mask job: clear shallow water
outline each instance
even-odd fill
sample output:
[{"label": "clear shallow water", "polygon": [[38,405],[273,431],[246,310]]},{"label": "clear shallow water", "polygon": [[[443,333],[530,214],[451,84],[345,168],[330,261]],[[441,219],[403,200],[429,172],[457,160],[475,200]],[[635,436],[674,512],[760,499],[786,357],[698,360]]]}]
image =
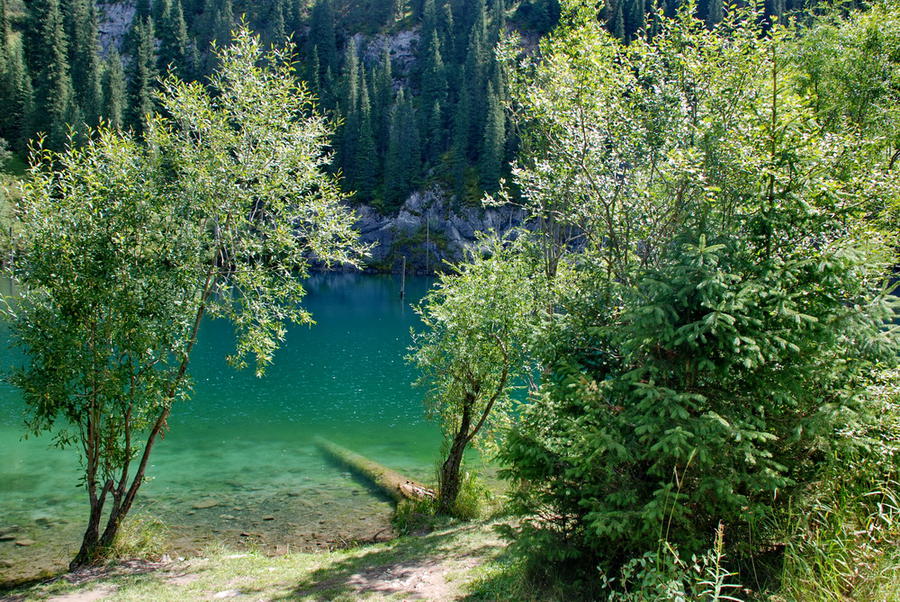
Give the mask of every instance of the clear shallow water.
[{"label": "clear shallow water", "polygon": [[[391,503],[322,457],[310,440],[319,434],[416,478],[430,482],[440,442],[437,427],[423,418],[422,391],[411,386],[415,371],[404,360],[410,341],[409,331],[419,320],[409,305],[424,294],[431,281],[423,278],[407,279],[407,301],[399,300],[399,277],[329,274],[311,278],[305,304],[318,323],[313,327],[293,327],[265,377],[258,380],[251,370],[235,371],[223,359],[234,348],[229,324],[213,320],[203,324],[191,368],[195,386],[192,401],[176,407],[169,421],[170,431],[154,450],[149,471],[150,481],[143,486],[134,512],[157,516],[170,526],[170,536],[178,549],[188,552],[213,542],[255,546],[270,551],[327,547],[388,536]],[[23,548],[10,541],[0,542],[0,579],[34,574],[41,569],[60,566],[75,552],[88,510],[84,491],[76,487],[80,472],[72,451],[52,449],[47,438],[22,440],[21,404],[15,391],[0,385],[0,536],[15,525],[17,539],[33,539],[35,544]]]}]

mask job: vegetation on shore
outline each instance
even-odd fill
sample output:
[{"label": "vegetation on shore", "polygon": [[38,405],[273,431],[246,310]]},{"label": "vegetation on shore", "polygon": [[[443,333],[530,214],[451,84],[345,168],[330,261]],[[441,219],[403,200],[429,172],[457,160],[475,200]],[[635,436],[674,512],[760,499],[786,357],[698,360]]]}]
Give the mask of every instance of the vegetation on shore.
[{"label": "vegetation on shore", "polygon": [[[221,553],[212,564],[186,565],[185,580],[166,571],[122,577],[110,595],[163,598],[190,595],[285,597],[404,596],[420,581],[444,584],[431,597],[642,600],[885,599],[897,597],[900,538],[900,300],[895,296],[900,207],[900,5],[884,0],[857,12],[840,8],[798,23],[767,20],[760,7],[732,7],[712,22],[697,18],[695,5],[653,13],[645,29],[623,40],[611,35],[592,2],[565,1],[562,25],[542,41],[537,59],[502,41],[496,50],[509,82],[508,108],[521,142],[510,183],[484,202],[519,206],[530,225],[506,236],[487,235],[467,260],[446,273],[418,309],[425,329],[415,334],[411,357],[428,389],[427,408],[445,432],[436,498],[402,503],[395,518],[404,531],[438,527],[435,533],[323,557],[289,556],[283,561]],[[20,206],[24,255],[14,269],[26,292],[7,312],[32,363],[13,378],[23,390],[35,432],[65,421],[60,444],[81,444],[92,515],[77,569],[114,551],[116,531],[134,499],[153,440],[164,428],[172,401],[185,397],[187,364],[200,320],[207,308],[232,319],[239,335],[235,364],[252,355],[264,367],[282,338],[284,320],[310,321],[299,304],[309,251],[325,259],[353,259],[358,250],[322,149],[327,131],[277,50],[260,60],[258,42],[243,31],[223,56],[224,74],[215,97],[199,86],[167,79],[166,115],[147,123],[143,142],[106,130],[82,147],[40,155]],[[463,468],[464,453],[473,443],[494,454],[510,487],[498,530],[511,544],[505,548],[479,523],[439,530],[455,518],[478,518],[483,489]],[[465,575],[463,588],[446,588],[447,562],[459,561]],[[149,435],[136,476],[128,468],[143,449],[132,444],[132,431]],[[216,591],[225,570],[241,559],[248,565]],[[113,504],[106,533],[97,529],[107,495]],[[355,149],[371,155],[369,141],[357,139]],[[300,103],[286,114],[278,108],[293,98]]]}]

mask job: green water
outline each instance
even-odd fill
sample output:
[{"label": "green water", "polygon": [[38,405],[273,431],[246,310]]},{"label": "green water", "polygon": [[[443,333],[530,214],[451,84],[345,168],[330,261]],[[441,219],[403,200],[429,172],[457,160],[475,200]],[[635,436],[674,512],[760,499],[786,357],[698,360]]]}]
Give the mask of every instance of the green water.
[{"label": "green water", "polygon": [[[233,346],[229,324],[216,321],[205,322],[192,363],[194,398],[173,411],[168,435],[155,447],[149,472],[151,480],[142,488],[136,513],[157,517],[170,526],[169,537],[176,549],[188,553],[210,543],[257,546],[267,550],[330,547],[354,540],[368,540],[389,534],[390,503],[339,468],[327,462],[310,442],[314,435],[322,435],[416,478],[430,481],[439,444],[437,427],[423,418],[422,391],[411,386],[415,371],[403,360],[410,342],[409,330],[419,321],[409,305],[423,295],[431,281],[420,277],[407,280],[407,301],[400,301],[397,277],[332,274],[314,276],[308,283],[306,305],[318,323],[313,327],[293,327],[264,379],[257,379],[250,370],[236,371],[227,366],[224,359]],[[21,406],[15,391],[5,386],[0,391],[0,533],[16,525],[16,537],[35,540],[33,546],[16,546],[13,541],[0,542],[0,577],[17,576],[62,563],[76,548],[87,512],[84,491],[76,487],[79,471],[72,452],[51,448],[46,439],[22,440]],[[195,508],[200,500],[216,504],[208,508]]]}]

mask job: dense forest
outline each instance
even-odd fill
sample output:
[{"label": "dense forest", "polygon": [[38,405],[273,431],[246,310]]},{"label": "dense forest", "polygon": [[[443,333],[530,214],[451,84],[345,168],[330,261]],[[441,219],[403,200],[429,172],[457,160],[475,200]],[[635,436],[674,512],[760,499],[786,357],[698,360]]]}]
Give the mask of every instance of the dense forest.
[{"label": "dense forest", "polygon": [[[87,128],[102,122],[142,132],[145,116],[154,111],[158,77],[170,73],[187,80],[205,81],[216,65],[210,44],[229,39],[231,30],[243,20],[268,43],[280,46],[290,39],[296,45],[296,76],[305,81],[331,119],[342,124],[334,141],[333,169],[343,172],[345,190],[356,192],[356,199],[389,212],[397,208],[411,191],[439,183],[460,202],[478,202],[483,192],[494,193],[518,147],[518,137],[506,112],[507,86],[493,51],[502,35],[519,32],[528,49],[557,23],[560,11],[557,0],[517,1],[424,0],[383,2],[344,0],[269,0],[249,2],[226,0],[147,0],[117,4],[78,0],[0,0],[0,27],[3,31],[0,53],[0,136],[23,155],[30,139],[42,133],[45,147],[62,150],[71,132],[81,141]],[[601,9],[609,30],[620,39],[632,39],[646,24],[655,6],[645,0],[609,2]],[[722,19],[722,0],[702,0],[695,10],[710,26]],[[100,36],[113,9],[131,20],[118,35]],[[801,7],[799,0],[777,0],[766,4],[767,14],[779,15]],[[679,2],[672,0],[661,8],[671,16]]]}]

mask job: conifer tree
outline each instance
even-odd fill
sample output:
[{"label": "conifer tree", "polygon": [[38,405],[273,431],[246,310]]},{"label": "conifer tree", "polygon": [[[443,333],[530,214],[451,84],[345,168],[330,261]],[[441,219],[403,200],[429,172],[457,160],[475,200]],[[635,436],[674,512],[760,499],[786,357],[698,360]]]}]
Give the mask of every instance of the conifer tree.
[{"label": "conifer tree", "polygon": [[99,122],[102,109],[102,90],[99,38],[96,9],[92,0],[68,0],[65,18],[73,92],[85,121],[92,126]]},{"label": "conifer tree", "polygon": [[437,104],[442,109],[447,99],[448,86],[445,67],[441,53],[437,33],[433,32],[429,41],[424,61],[421,82],[421,104],[425,107],[433,107]]},{"label": "conifer tree", "polygon": [[285,12],[286,8],[284,0],[276,0],[274,3],[270,12],[270,20],[271,24],[269,36],[271,44],[278,48],[283,47],[288,38]]},{"label": "conifer tree", "polygon": [[401,204],[404,198],[410,191],[413,181],[418,177],[421,160],[421,147],[417,120],[411,99],[401,88],[390,114],[390,127],[389,140],[384,169],[384,193],[385,209],[392,210]]},{"label": "conifer tree", "polygon": [[311,55],[313,48],[318,48],[318,55],[320,63],[319,75],[321,78],[329,68],[336,73],[338,66],[338,57],[337,40],[335,28],[335,18],[332,0],[319,0],[313,7],[310,15],[309,32],[307,40],[307,56]]},{"label": "conifer tree", "polygon": [[153,92],[157,75],[156,64],[157,66],[154,38],[154,31],[152,20],[146,18],[136,23],[133,27],[137,37],[137,43],[131,63],[128,81],[128,94],[129,102],[126,125],[132,128],[138,133],[142,133],[144,129],[146,116],[154,111]]},{"label": "conifer tree", "polygon": [[401,154],[401,111],[400,106],[404,96],[404,92],[402,88],[398,93],[397,98],[390,112],[389,138],[386,152],[383,179],[383,193],[385,209],[392,209],[405,192],[404,171]]},{"label": "conifer tree", "polygon": [[625,35],[627,40],[633,39],[639,30],[644,26],[644,22],[646,11],[644,0],[627,0],[627,13],[625,21]]},{"label": "conifer tree", "polygon": [[[450,173],[451,185],[459,202],[464,201],[466,189],[466,169],[468,162],[468,143],[471,124],[469,94],[462,94],[457,104],[454,116],[450,153]],[[466,68],[464,67],[460,77],[465,81],[466,75]]]},{"label": "conifer tree", "polygon": [[449,1],[443,4],[440,10],[438,26],[438,30],[439,36],[442,42],[443,53],[450,64],[459,62],[459,52],[456,38],[455,23],[452,6]]},{"label": "conifer tree", "polygon": [[447,148],[447,134],[444,122],[444,112],[440,103],[435,101],[426,115],[424,133],[426,137],[426,141],[424,145],[425,159],[426,163],[433,164]]},{"label": "conifer tree", "polygon": [[103,94],[104,100],[103,111],[104,119],[110,127],[117,129],[122,128],[124,124],[125,104],[125,81],[122,62],[118,52],[113,44],[106,59],[106,66],[103,79]]},{"label": "conifer tree", "polygon": [[10,52],[10,38],[11,30],[9,17],[7,0],[0,0],[0,58],[5,62],[9,56]]},{"label": "conifer tree", "polygon": [[189,47],[189,39],[181,0],[162,0],[163,6],[159,30],[160,41],[158,65],[160,72],[171,70],[181,78],[189,79],[194,76]]},{"label": "conifer tree", "polygon": [[496,192],[501,174],[505,142],[505,117],[501,103],[492,83],[488,85],[487,102],[487,110],[486,121],[479,160],[479,171],[481,187],[485,192],[492,193]]},{"label": "conifer tree", "polygon": [[150,0],[137,0],[136,6],[135,19],[137,20],[141,20],[152,16],[152,6]]},{"label": "conifer tree", "polygon": [[376,146],[381,156],[385,153],[389,143],[389,136],[391,120],[392,104],[394,98],[393,83],[393,73],[390,50],[386,48],[383,57],[381,66],[377,71],[374,80],[373,93],[373,125],[375,132]]},{"label": "conifer tree", "polygon": [[625,29],[623,9],[622,5],[625,0],[608,0],[606,9],[608,16],[608,27],[611,34],[619,39],[625,39]]},{"label": "conifer tree", "polygon": [[40,128],[46,135],[45,147],[60,151],[66,144],[69,124],[74,116],[73,93],[68,60],[68,46],[63,18],[58,0],[41,0],[38,4],[38,10],[30,17],[41,21],[32,21],[29,26],[31,40],[38,39],[42,49],[29,49],[32,61],[36,62],[38,69],[34,72],[35,90],[35,111],[42,116]]},{"label": "conifer tree", "polygon": [[220,45],[231,39],[231,34],[234,23],[234,14],[232,0],[218,0],[214,23],[215,38]]},{"label": "conifer tree", "polygon": [[705,18],[707,25],[711,27],[723,20],[723,4],[722,0],[708,0],[707,11]]},{"label": "conifer tree", "polygon": [[31,122],[31,112],[33,108],[33,94],[30,76],[26,65],[21,42],[8,44],[7,54],[3,63],[2,78],[0,82],[0,136],[10,142],[14,149],[21,151],[26,149],[28,139],[32,133]]},{"label": "conifer tree", "polygon": [[313,92],[318,98],[321,104],[322,100],[322,90],[321,69],[318,45],[313,45],[308,63],[305,67],[306,75],[305,79]]},{"label": "conifer tree", "polygon": [[343,130],[340,134],[340,143],[338,147],[338,164],[352,183],[353,174],[349,173],[354,169],[354,155],[361,124],[359,112],[360,78],[360,66],[356,43],[355,39],[351,38],[346,49],[343,70],[342,101],[343,99],[342,114],[344,119]]},{"label": "conifer tree", "polygon": [[359,133],[353,156],[353,170],[351,174],[358,197],[361,201],[366,202],[372,200],[377,181],[379,170],[378,158],[372,124],[372,116],[365,68],[361,66],[359,105],[357,112],[359,127]]}]

